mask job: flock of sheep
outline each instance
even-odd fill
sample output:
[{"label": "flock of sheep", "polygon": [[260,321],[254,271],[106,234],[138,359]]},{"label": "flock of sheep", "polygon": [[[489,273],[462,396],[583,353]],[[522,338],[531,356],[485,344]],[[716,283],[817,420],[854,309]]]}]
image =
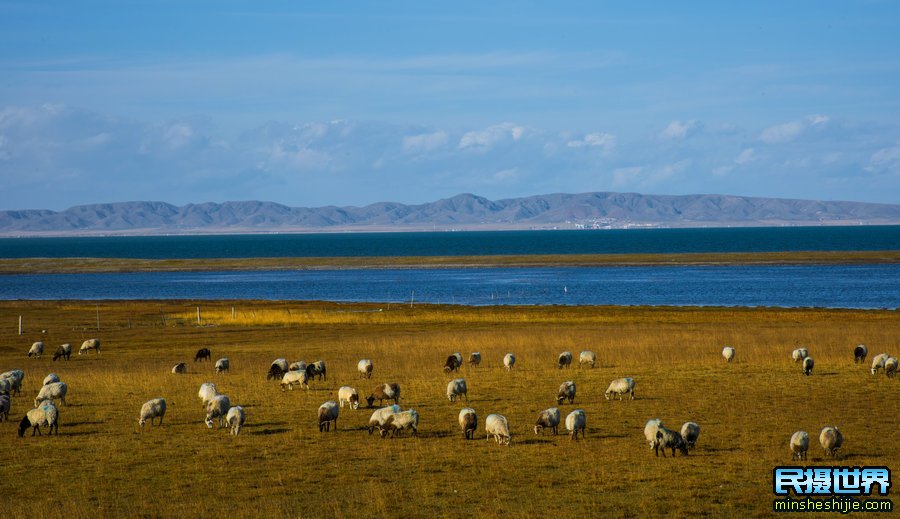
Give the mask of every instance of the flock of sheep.
[{"label": "flock of sheep", "polygon": [[[418,433],[419,413],[413,409],[402,410],[400,406],[400,387],[398,383],[384,383],[376,386],[365,400],[370,408],[378,401],[379,408],[373,412],[366,428],[371,435],[377,429],[381,437],[402,435],[407,429],[414,435]],[[43,426],[58,434],[59,412],[54,402],[64,405],[68,386],[52,372],[44,380],[31,410],[21,419],[18,434],[21,438],[30,427],[34,436]],[[246,419],[244,408],[232,404],[228,396],[218,392],[214,382],[201,384],[198,394],[206,411],[205,423],[208,428],[228,426],[233,435],[239,434]],[[701,427],[695,422],[685,422],[679,430],[671,430],[665,427],[660,419],[651,419],[645,424],[644,433],[651,450],[657,455],[671,449],[673,457],[678,450],[685,455],[696,445]],[[325,361],[288,363],[283,357],[272,362],[266,375],[267,379],[279,381],[282,391],[293,390],[295,385],[308,390],[310,379],[327,380],[327,367]],[[361,401],[357,390],[350,386],[340,386],[337,402],[330,400],[318,407],[317,420],[320,432],[336,430],[339,410],[346,405],[351,409],[358,409]],[[25,373],[19,368],[0,374],[0,421],[9,418],[11,396],[20,394]],[[495,413],[485,416],[484,425],[487,440],[493,439],[499,444],[509,445],[511,441],[510,424],[505,416]],[[164,398],[153,398],[142,405],[138,421],[142,431],[146,421],[161,426],[168,407]],[[546,429],[557,435],[562,416],[558,407],[551,407],[540,412],[533,428],[535,434],[542,434]],[[635,382],[632,377],[613,379],[605,393],[605,399],[635,398]],[[834,457],[843,444],[843,436],[836,427],[827,426],[820,431],[819,439],[826,456]],[[575,409],[567,415],[564,424],[572,440],[586,436],[586,413],[581,409]],[[478,426],[478,415],[472,407],[464,407],[458,415],[459,426],[465,439],[474,439]],[[898,358],[883,353],[874,357],[870,371],[873,376],[881,370],[888,377],[895,377],[898,366]],[[791,436],[789,444],[793,459],[805,460],[809,444],[809,434],[805,431],[797,431]],[[463,398],[468,402],[468,388],[465,378],[455,378],[448,383],[446,395],[451,403]],[[796,348],[791,355],[793,362],[801,364],[803,373],[810,376],[814,365],[807,348]],[[558,389],[557,404],[574,403],[577,390],[575,381],[564,381]],[[463,357],[459,352],[447,356],[443,368],[446,373],[458,372],[463,365]],[[370,359],[361,359],[357,365],[359,376],[370,379],[375,367]],[[579,354],[579,366],[595,367],[597,359],[596,353],[584,351]],[[79,355],[92,351],[100,353],[100,340],[88,339],[80,346]],[[573,354],[567,351],[558,355],[557,368],[569,368],[573,362]],[[54,353],[53,360],[68,359],[72,349],[70,344],[63,344]],[[858,345],[854,350],[854,363],[863,363],[869,353],[865,345]],[[230,371],[229,358],[221,358],[214,363],[216,374]],[[29,350],[28,357],[40,357],[44,350],[44,342],[35,342]],[[516,355],[509,353],[502,358],[504,367],[508,372],[515,367]],[[194,361],[212,360],[210,349],[202,348],[195,355]],[[472,352],[467,361],[472,368],[481,364],[481,352]],[[735,348],[727,345],[721,353],[728,363],[735,358]],[[178,363],[172,369],[173,374],[187,373],[186,363]],[[394,402],[384,408],[384,400]]]}]

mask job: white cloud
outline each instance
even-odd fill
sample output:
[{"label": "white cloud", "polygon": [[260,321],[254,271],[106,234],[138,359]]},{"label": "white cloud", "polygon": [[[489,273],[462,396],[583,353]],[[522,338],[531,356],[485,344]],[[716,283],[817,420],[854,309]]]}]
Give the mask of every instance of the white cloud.
[{"label": "white cloud", "polygon": [[740,165],[744,165],[754,161],[756,157],[754,148],[747,148],[742,150],[740,154],[734,159],[734,163]]},{"label": "white cloud", "polygon": [[868,167],[866,169],[870,171],[883,171],[900,172],[900,143],[898,145],[877,150],[870,158]]},{"label": "white cloud", "polygon": [[659,134],[659,138],[665,140],[683,140],[700,129],[700,123],[694,120],[690,120],[685,122],[675,120],[670,122],[664,130]]},{"label": "white cloud", "polygon": [[528,134],[529,129],[525,127],[506,122],[501,124],[491,126],[481,130],[465,132],[460,139],[458,146],[459,150],[468,148],[479,149],[486,151],[501,143],[520,140]]},{"label": "white cloud", "polygon": [[435,131],[437,132],[427,133],[403,137],[402,146],[404,151],[410,153],[419,153],[430,152],[442,147],[448,142],[449,136],[445,131]]},{"label": "white cloud", "polygon": [[617,140],[615,135],[608,133],[590,133],[585,135],[581,139],[571,140],[566,143],[567,146],[571,148],[598,148],[606,152],[610,152],[615,148]]},{"label": "white cloud", "polygon": [[768,144],[777,144],[789,142],[794,140],[810,128],[825,126],[830,120],[829,116],[819,115],[812,115],[802,119],[768,127],[763,130],[760,135],[760,140]]}]

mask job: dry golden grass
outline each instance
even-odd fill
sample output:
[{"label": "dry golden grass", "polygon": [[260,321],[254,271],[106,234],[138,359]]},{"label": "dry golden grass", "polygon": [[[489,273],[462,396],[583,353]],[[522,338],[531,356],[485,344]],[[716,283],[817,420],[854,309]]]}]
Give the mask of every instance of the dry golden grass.
[{"label": "dry golden grass", "polygon": [[[872,354],[897,351],[900,319],[891,311],[584,307],[455,307],[240,301],[232,302],[0,302],[0,371],[17,368],[27,371],[23,396],[13,398],[12,422],[0,424],[0,493],[5,517],[169,516],[304,517],[490,517],[761,516],[771,514],[773,466],[791,464],[788,437],[801,428],[815,437],[824,425],[837,425],[845,435],[842,465],[887,465],[897,474],[900,449],[895,405],[900,381],[869,375],[866,366],[853,365],[852,346],[864,341]],[[402,384],[402,405],[420,411],[420,436],[381,440],[363,429],[372,410],[341,410],[337,432],[319,433],[315,424],[316,409],[346,383],[366,393],[385,380]],[[61,408],[60,437],[16,438],[15,429],[48,372],[57,372],[70,387],[67,406]],[[571,442],[566,436],[535,436],[530,429],[540,410],[555,405],[556,388],[566,379],[579,384],[575,406],[559,405],[564,415],[574,408],[584,408],[589,423],[586,441]],[[703,427],[698,446],[688,457],[657,459],[648,450],[641,431],[646,420],[658,417],[674,428],[691,419]],[[247,411],[248,421],[240,437],[204,427],[198,386],[209,380]],[[275,357],[328,361],[328,381],[312,382],[310,391],[283,392],[264,375]],[[450,376],[440,370],[445,357],[453,351],[482,351],[482,367],[461,369],[470,390],[470,403],[449,403],[444,395]],[[102,353],[56,362],[25,357],[31,342],[43,338],[49,349],[95,336],[102,340]],[[484,441],[483,418],[493,412],[507,415],[514,436],[510,448]],[[595,350],[601,362],[597,369],[556,370],[555,361],[561,351]],[[140,404],[160,395],[170,403],[163,427],[138,428]],[[602,395],[610,380],[625,375],[636,379],[637,401],[607,402]],[[465,442],[457,426],[457,411],[469,404],[480,418],[479,440]],[[231,373],[214,375],[211,363],[190,362],[200,346],[231,359]],[[805,378],[790,360],[791,349],[806,345],[817,362],[813,376]],[[376,369],[372,380],[360,380],[354,367],[359,358],[372,358]],[[810,450],[810,465],[830,465],[815,440]],[[727,365],[719,354],[724,343],[737,347],[736,362]],[[518,355],[517,367],[507,374],[500,360],[509,351]],[[187,361],[189,375],[171,375],[172,365]],[[17,316],[24,317],[26,334],[17,335]],[[202,326],[195,326],[197,305],[202,306]]]}]

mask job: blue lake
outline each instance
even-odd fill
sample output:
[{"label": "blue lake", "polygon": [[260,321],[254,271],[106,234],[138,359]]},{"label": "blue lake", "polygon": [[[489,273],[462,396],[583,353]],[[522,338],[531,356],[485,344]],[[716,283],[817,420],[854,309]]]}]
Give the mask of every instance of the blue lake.
[{"label": "blue lake", "polygon": [[827,266],[687,266],[659,267],[403,269],[220,272],[11,275],[0,276],[0,299],[220,299],[321,300],[353,302],[418,302],[475,305],[612,305],[749,306],[856,308],[897,308],[900,304],[900,265],[831,265]]}]

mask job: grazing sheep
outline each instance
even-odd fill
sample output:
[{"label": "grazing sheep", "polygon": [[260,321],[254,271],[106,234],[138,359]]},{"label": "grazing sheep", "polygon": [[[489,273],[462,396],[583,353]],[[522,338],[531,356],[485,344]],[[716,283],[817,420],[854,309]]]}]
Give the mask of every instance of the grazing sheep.
[{"label": "grazing sheep", "polygon": [[280,380],[287,371],[289,371],[289,365],[286,359],[282,358],[279,358],[274,360],[271,364],[266,377],[267,380]]},{"label": "grazing sheep", "polygon": [[0,379],[5,379],[10,381],[11,385],[10,389],[15,396],[21,393],[21,388],[22,382],[25,376],[25,372],[19,369],[13,369],[15,370],[7,371],[0,375]]},{"label": "grazing sheep", "polygon": [[49,373],[45,378],[42,385],[46,386],[47,385],[51,383],[60,382],[60,380],[59,376],[55,373]]},{"label": "grazing sheep", "polygon": [[854,363],[864,363],[867,356],[868,351],[866,345],[862,344],[858,344],[854,349]]},{"label": "grazing sheep", "polygon": [[471,352],[468,361],[470,366],[476,367],[476,366],[480,365],[481,361],[481,353],[479,352]]},{"label": "grazing sheep", "polygon": [[292,363],[291,363],[289,367],[289,371],[306,371],[307,367],[307,363],[304,361],[296,361]]},{"label": "grazing sheep", "polygon": [[231,407],[230,400],[227,395],[219,394],[211,398],[207,404],[207,413],[205,421],[208,428],[213,429],[214,419],[218,419],[218,424],[219,428],[224,427],[227,414]]},{"label": "grazing sheep", "polygon": [[325,361],[319,360],[311,364],[306,367],[306,371],[309,376],[309,380],[316,376],[319,381],[323,379],[327,381],[327,370]]},{"label": "grazing sheep", "polygon": [[12,380],[4,378],[0,378],[0,395],[9,395],[12,389]]},{"label": "grazing sheep", "polygon": [[792,351],[792,358],[795,363],[803,361],[804,359],[808,357],[808,350],[805,348],[798,348]]},{"label": "grazing sheep", "polygon": [[226,416],[226,422],[230,429],[230,434],[237,435],[240,433],[241,429],[245,422],[245,412],[241,406],[232,406],[229,410]]},{"label": "grazing sheep", "polygon": [[453,353],[446,358],[445,364],[443,368],[444,372],[448,373],[454,370],[458,372],[462,362],[461,359],[461,355],[458,353]]},{"label": "grazing sheep", "polygon": [[503,363],[507,371],[511,370],[515,364],[517,358],[511,353],[507,353],[503,359]]},{"label": "grazing sheep", "polygon": [[349,386],[343,386],[339,389],[338,394],[340,407],[344,407],[345,401],[351,409],[358,409],[359,405],[359,396],[357,390]]},{"label": "grazing sheep", "polygon": [[371,378],[373,370],[373,364],[371,360],[367,359],[362,359],[358,361],[357,367],[358,371],[363,378]]},{"label": "grazing sheep", "polygon": [[687,446],[679,432],[668,430],[660,424],[657,434],[657,439],[655,451],[658,458],[659,451],[661,448],[664,459],[666,457],[665,450],[667,449],[671,449],[673,458],[675,455],[676,449],[681,451],[684,455],[688,455],[688,451]]},{"label": "grazing sheep", "polygon": [[886,376],[892,378],[895,376],[898,369],[898,358],[890,356],[885,362],[884,367],[884,371]]},{"label": "grazing sheep", "polygon": [[209,382],[201,384],[198,394],[199,398],[202,400],[204,408],[205,408],[209,401],[216,396],[219,395],[215,385],[212,383]]},{"label": "grazing sheep", "polygon": [[379,400],[379,405],[382,405],[384,400],[393,400],[395,404],[399,404],[400,392],[400,387],[398,383],[385,383],[376,387],[370,396],[366,399],[369,408],[373,407],[374,400]]},{"label": "grazing sheep", "polygon": [[381,429],[389,416],[395,413],[399,413],[401,409],[399,405],[394,404],[394,405],[383,407],[373,412],[370,418],[367,428],[370,436],[376,428]]},{"label": "grazing sheep", "polygon": [[809,376],[813,369],[814,365],[814,361],[812,357],[807,357],[803,359],[803,364],[802,364],[804,375]]},{"label": "grazing sheep", "polygon": [[534,427],[535,434],[542,434],[544,429],[550,429],[554,435],[558,434],[558,426],[560,422],[560,410],[555,407],[543,410],[539,415]]},{"label": "grazing sheep", "polygon": [[53,361],[57,361],[59,359],[64,357],[66,361],[70,360],[70,356],[72,351],[72,346],[68,343],[59,346],[55,352],[52,358]]},{"label": "grazing sheep", "polygon": [[0,395],[0,422],[8,420],[11,404],[9,395]]},{"label": "grazing sheep", "polygon": [[593,368],[595,367],[596,359],[596,355],[594,352],[586,350],[581,352],[579,358],[579,368],[584,364],[590,364],[590,367]]},{"label": "grazing sheep", "polygon": [[285,391],[285,387],[293,391],[293,386],[296,384],[302,388],[309,389],[308,381],[310,377],[306,371],[290,371],[290,370],[283,375],[280,383],[282,391]]},{"label": "grazing sheep", "polygon": [[688,449],[693,449],[700,434],[700,426],[694,422],[685,422],[681,429],[681,435]]},{"label": "grazing sheep", "polygon": [[27,412],[19,424],[18,436],[23,437],[26,430],[31,426],[33,437],[36,431],[38,435],[42,435],[40,430],[40,426],[49,426],[49,435],[52,435],[55,428],[58,437],[59,418],[59,414],[57,409],[52,402],[46,402],[40,406]]},{"label": "grazing sheep", "polygon": [[35,407],[38,407],[43,401],[59,399],[62,404],[66,405],[65,399],[67,391],[67,384],[63,382],[54,382],[42,387],[34,402]]},{"label": "grazing sheep", "polygon": [[557,402],[558,404],[562,404],[567,398],[570,404],[572,404],[576,395],[576,384],[572,381],[566,381],[561,384],[558,391]]},{"label": "grazing sheep", "polygon": [[874,357],[871,367],[871,374],[873,375],[877,374],[878,370],[881,369],[883,370],[885,366],[885,363],[889,357],[885,352]]},{"label": "grazing sheep", "polygon": [[195,355],[194,362],[205,360],[211,361],[211,351],[207,348],[202,348],[197,351]]},{"label": "grazing sheep", "polygon": [[564,351],[559,355],[557,365],[558,370],[564,368],[562,367],[569,368],[571,365],[573,357],[572,353],[568,351]]},{"label": "grazing sheep", "polygon": [[725,360],[730,363],[733,359],[735,355],[735,350],[733,347],[727,346],[722,349],[722,354]]},{"label": "grazing sheep", "polygon": [[401,435],[403,430],[412,429],[412,435],[417,435],[417,431],[419,416],[415,410],[410,409],[397,413],[393,413],[386,418],[380,432],[381,437],[385,438],[390,431],[392,438],[396,435]]},{"label": "grazing sheep", "polygon": [[474,436],[477,429],[478,421],[476,412],[471,408],[464,408],[460,411],[458,419],[460,426],[464,434],[464,439],[474,439]]},{"label": "grazing sheep", "polygon": [[663,426],[660,419],[650,419],[645,425],[644,431],[645,437],[648,442],[650,450],[658,451],[658,439],[657,434]]},{"label": "grazing sheep", "polygon": [[492,436],[498,444],[504,444],[509,445],[511,441],[511,438],[508,421],[505,416],[497,414],[491,414],[486,417],[485,421],[486,439],[489,441]]},{"label": "grazing sheep", "polygon": [[565,424],[567,429],[570,433],[570,438],[576,441],[578,432],[580,429],[583,440],[585,436],[586,424],[586,417],[584,411],[580,409],[575,409],[566,417]]},{"label": "grazing sheep", "polygon": [[141,408],[139,422],[142,430],[147,420],[149,419],[152,427],[154,418],[159,418],[158,426],[162,425],[163,418],[166,412],[166,401],[162,398],[154,398],[144,403]]},{"label": "grazing sheep", "polygon": [[624,394],[630,394],[630,399],[633,400],[635,399],[634,393],[635,383],[633,379],[629,377],[621,378],[612,381],[605,393],[605,397],[608,401],[613,395],[621,401]]},{"label": "grazing sheep", "polygon": [[465,378],[453,379],[455,380],[450,381],[447,387],[447,395],[448,399],[452,402],[460,396],[464,396],[468,402],[467,391],[467,386]]},{"label": "grazing sheep", "polygon": [[792,459],[803,460],[807,460],[807,453],[809,445],[809,434],[805,431],[797,431],[790,437],[790,448],[792,452]]},{"label": "grazing sheep", "polygon": [[85,354],[91,351],[93,351],[98,354],[100,353],[100,348],[101,344],[99,339],[93,338],[84,341],[80,347],[79,351],[79,355]]},{"label": "grazing sheep", "polygon": [[180,362],[182,363],[178,363],[174,366],[173,367],[171,371],[174,374],[186,374],[187,372],[187,368],[185,362]]},{"label": "grazing sheep", "polygon": [[835,459],[838,450],[841,448],[843,440],[842,433],[835,427],[827,426],[821,430],[819,438],[821,444],[825,452],[825,456],[830,456]]},{"label": "grazing sheep", "polygon": [[230,362],[228,358],[221,358],[216,361],[214,369],[216,373],[221,373],[229,371],[230,367]]},{"label": "grazing sheep", "polygon": [[27,357],[33,357],[38,358],[42,356],[44,349],[44,343],[40,341],[34,343],[29,350]]},{"label": "grazing sheep", "polygon": [[332,421],[336,432],[337,428],[336,424],[339,412],[338,404],[333,401],[327,401],[318,408],[318,423],[320,432],[325,432],[330,431]]}]

